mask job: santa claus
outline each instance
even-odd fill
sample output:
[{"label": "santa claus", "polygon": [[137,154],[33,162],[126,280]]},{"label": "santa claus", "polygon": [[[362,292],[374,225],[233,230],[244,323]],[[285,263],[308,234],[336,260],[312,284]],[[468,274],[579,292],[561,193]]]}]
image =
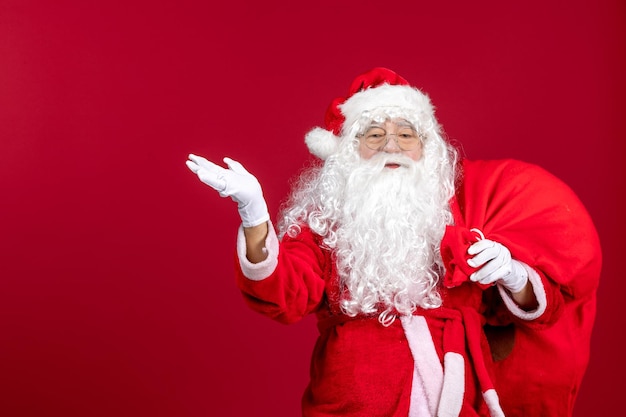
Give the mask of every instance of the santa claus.
[{"label": "santa claus", "polygon": [[304,140],[319,162],[301,174],[274,230],[258,180],[236,161],[226,158],[227,169],[192,154],[186,164],[205,183],[237,202],[242,222],[238,238],[237,283],[250,307],[276,320],[290,324],[311,313],[317,315],[320,334],[311,361],[311,379],[303,398],[303,416],[569,416],[586,365],[600,263],[597,234],[583,206],[567,186],[540,168],[516,161],[460,161],[457,150],[444,139],[429,98],[389,69],[377,68],[355,78],[346,96],[333,100],[326,113],[325,126],[310,131]]}]

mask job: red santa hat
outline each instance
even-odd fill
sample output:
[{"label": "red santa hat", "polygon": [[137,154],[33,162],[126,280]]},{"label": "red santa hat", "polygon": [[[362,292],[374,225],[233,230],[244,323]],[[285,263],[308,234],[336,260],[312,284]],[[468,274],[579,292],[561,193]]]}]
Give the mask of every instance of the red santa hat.
[{"label": "red santa hat", "polygon": [[410,85],[407,80],[387,68],[378,67],[360,75],[352,82],[346,97],[338,97],[333,100],[326,111],[324,123],[325,128],[317,127],[308,132],[305,137],[305,141],[311,153],[324,160],[337,151],[340,137],[354,135],[359,128],[364,128],[359,123],[364,119],[369,121],[382,115],[388,117],[401,117],[408,120],[424,133],[437,126],[434,116],[434,109],[427,95]]}]

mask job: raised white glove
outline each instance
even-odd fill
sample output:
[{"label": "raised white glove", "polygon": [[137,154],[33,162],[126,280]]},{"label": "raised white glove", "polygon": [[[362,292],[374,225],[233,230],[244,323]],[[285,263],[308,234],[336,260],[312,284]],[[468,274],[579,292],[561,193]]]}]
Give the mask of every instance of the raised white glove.
[{"label": "raised white glove", "polygon": [[202,157],[191,154],[186,164],[190,170],[196,174],[202,182],[215,189],[223,197],[231,197],[238,205],[238,210],[244,227],[251,227],[259,225],[269,220],[269,214],[260,184],[257,179],[244,168],[240,163],[229,158],[222,159],[227,164],[228,169],[219,166]]},{"label": "raised white glove", "polygon": [[468,265],[474,268],[481,268],[469,276],[470,280],[476,282],[487,285],[495,283],[499,283],[513,293],[516,293],[522,290],[528,282],[528,273],[521,263],[513,259],[509,250],[503,245],[497,242],[487,239],[482,239],[470,246],[467,253],[474,256],[467,261]]}]

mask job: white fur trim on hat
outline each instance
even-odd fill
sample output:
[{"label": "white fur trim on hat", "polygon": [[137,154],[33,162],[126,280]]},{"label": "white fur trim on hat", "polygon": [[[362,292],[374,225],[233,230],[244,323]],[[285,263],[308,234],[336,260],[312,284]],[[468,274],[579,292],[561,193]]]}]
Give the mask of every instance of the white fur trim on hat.
[{"label": "white fur trim on hat", "polygon": [[305,142],[310,152],[314,155],[323,160],[327,159],[328,157],[337,152],[339,143],[339,138],[332,132],[319,127],[317,127],[309,131],[305,136]]},{"label": "white fur trim on hat", "polygon": [[360,119],[365,113],[380,109],[398,110],[402,113],[411,115],[410,121],[417,122],[421,125],[432,123],[434,116],[434,109],[427,95],[412,87],[407,85],[391,85],[385,84],[375,88],[370,88],[355,94],[342,104],[338,106],[345,117],[344,129],[348,128]]},{"label": "white fur trim on hat", "polygon": [[[359,127],[355,127],[357,122],[363,117],[370,118],[377,117],[383,114],[387,117],[399,117],[404,118],[415,125],[415,127],[423,131],[429,130],[436,126],[433,107],[428,96],[417,89],[407,85],[395,85],[383,84],[383,85],[358,92],[337,107],[345,118],[342,129],[342,136],[350,132],[354,133]],[[305,142],[310,152],[324,161],[339,150],[339,142],[340,138],[330,131],[317,126],[305,135]]]}]

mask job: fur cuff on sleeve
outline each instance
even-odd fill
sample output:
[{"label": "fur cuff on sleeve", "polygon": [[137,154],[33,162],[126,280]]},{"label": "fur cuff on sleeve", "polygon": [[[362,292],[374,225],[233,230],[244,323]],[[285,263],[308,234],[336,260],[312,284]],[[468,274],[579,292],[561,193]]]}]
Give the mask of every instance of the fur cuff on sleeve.
[{"label": "fur cuff on sleeve", "polygon": [[532,286],[533,291],[538,303],[538,307],[534,310],[530,311],[526,311],[520,308],[512,298],[510,294],[501,285],[497,285],[500,294],[505,304],[510,312],[517,317],[521,319],[530,321],[538,318],[545,312],[547,305],[547,299],[544,286],[540,276],[534,269],[522,262],[519,263],[525,268],[528,273],[528,278]]},{"label": "fur cuff on sleeve", "polygon": [[268,235],[265,241],[265,246],[262,250],[268,255],[266,259],[258,263],[253,263],[248,260],[246,256],[246,242],[242,224],[240,227],[237,236],[237,253],[241,269],[245,277],[251,280],[258,281],[262,280],[270,276],[277,267],[279,246],[277,236],[274,228],[270,220],[268,224]]}]

